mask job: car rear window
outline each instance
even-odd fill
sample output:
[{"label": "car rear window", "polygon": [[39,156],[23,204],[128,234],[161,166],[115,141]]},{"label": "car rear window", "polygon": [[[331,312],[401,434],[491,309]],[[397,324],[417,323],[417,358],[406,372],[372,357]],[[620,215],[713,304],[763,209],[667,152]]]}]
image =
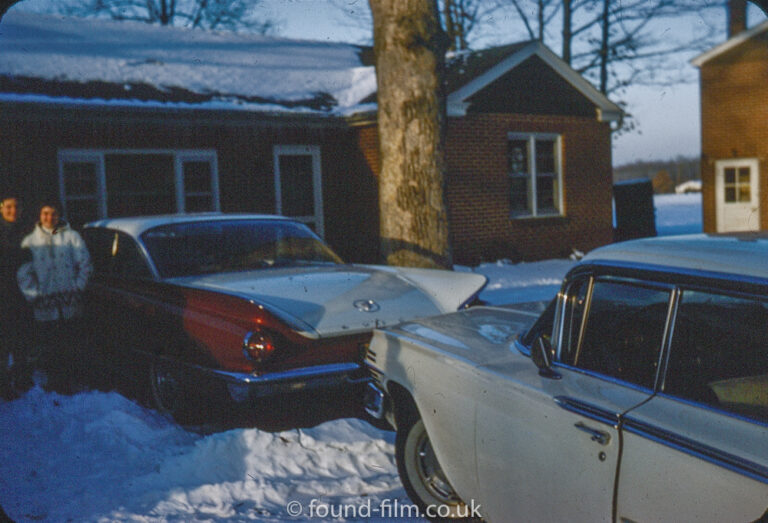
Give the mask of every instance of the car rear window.
[{"label": "car rear window", "polygon": [[218,220],[169,224],[153,228],[143,233],[141,238],[162,278],[168,278],[224,272],[230,272],[305,264],[328,263],[341,263],[340,258],[308,228],[301,224],[288,221],[250,220]]}]

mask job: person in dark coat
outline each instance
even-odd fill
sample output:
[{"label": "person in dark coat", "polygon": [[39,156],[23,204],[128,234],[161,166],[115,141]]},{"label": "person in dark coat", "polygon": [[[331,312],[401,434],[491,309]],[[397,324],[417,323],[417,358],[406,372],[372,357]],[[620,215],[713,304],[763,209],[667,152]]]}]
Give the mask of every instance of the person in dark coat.
[{"label": "person in dark coat", "polygon": [[[31,313],[17,283],[16,273],[23,261],[21,246],[24,231],[19,219],[20,205],[19,199],[12,195],[2,195],[0,203],[0,395],[7,398],[13,397],[13,391],[27,389],[31,384],[31,375],[28,354],[31,324]],[[13,359],[13,367],[9,366],[9,355]]]}]

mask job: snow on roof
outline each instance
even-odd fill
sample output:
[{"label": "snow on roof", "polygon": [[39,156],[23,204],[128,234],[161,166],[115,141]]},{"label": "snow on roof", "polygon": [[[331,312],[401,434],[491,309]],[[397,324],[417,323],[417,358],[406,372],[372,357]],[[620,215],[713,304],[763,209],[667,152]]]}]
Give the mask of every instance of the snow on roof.
[{"label": "snow on roof", "polygon": [[[52,82],[69,86],[70,90],[59,95],[68,98],[96,98],[94,91],[103,92],[106,84],[110,85],[108,99],[128,100],[138,91],[144,92],[140,100],[161,100],[169,102],[190,102],[198,104],[230,102],[235,108],[243,108],[243,103],[284,111],[307,111],[351,113],[360,101],[376,91],[375,69],[361,63],[361,47],[349,44],[296,40],[272,37],[155,26],[136,22],[118,22],[44,15],[16,11],[5,14],[0,28],[0,100],[9,96],[50,94],[39,87]],[[78,96],[77,86],[92,86]],[[120,86],[126,93],[115,93],[114,86]]]}]

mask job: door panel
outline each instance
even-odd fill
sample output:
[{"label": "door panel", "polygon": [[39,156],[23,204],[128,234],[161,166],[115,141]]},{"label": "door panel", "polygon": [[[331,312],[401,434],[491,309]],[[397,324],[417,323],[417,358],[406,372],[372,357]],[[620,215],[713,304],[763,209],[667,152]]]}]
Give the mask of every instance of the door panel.
[{"label": "door panel", "polygon": [[758,160],[731,160],[718,162],[716,168],[716,181],[715,185],[717,214],[717,232],[744,231],[756,231],[760,228],[759,207]]},{"label": "door panel", "polygon": [[477,448],[479,480],[488,509],[482,514],[491,521],[610,521],[612,517],[614,484],[619,455],[620,438],[616,429],[617,415],[646,400],[649,392],[573,369],[557,366],[561,379],[541,378],[532,362],[523,357],[524,363],[498,369],[498,377],[517,369],[512,379],[493,379],[493,374],[485,374],[489,382],[483,386],[487,392],[477,407]]},{"label": "door panel", "polygon": [[768,511],[768,426],[725,414],[712,409],[660,395],[629,413],[625,423],[622,461],[618,490],[618,518],[634,521],[755,521]]}]

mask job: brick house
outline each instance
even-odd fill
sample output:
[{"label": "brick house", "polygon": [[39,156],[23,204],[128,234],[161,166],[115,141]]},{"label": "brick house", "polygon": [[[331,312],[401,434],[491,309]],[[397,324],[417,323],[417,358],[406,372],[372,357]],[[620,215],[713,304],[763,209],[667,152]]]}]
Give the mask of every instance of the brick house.
[{"label": "brick house", "polygon": [[729,40],[692,60],[700,70],[702,157],[701,167],[703,227],[705,232],[753,231],[768,230],[768,21],[746,31],[746,1],[730,1],[729,22]]},{"label": "brick house", "polygon": [[[0,175],[4,184],[32,203],[41,195],[58,195],[68,218],[75,226],[97,217],[199,211],[283,213],[306,222],[348,261],[379,262],[377,175],[380,167],[375,105],[375,79],[370,50],[356,46],[178,30],[140,25],[55,18],[16,13],[4,17],[0,45],[10,53],[0,63]],[[573,249],[588,250],[611,241],[611,125],[622,112],[541,43],[525,42],[452,57],[447,76],[446,192],[455,262],[469,264],[504,257],[529,260],[567,255]],[[116,57],[104,50],[117,42],[128,51]],[[136,70],[150,80],[136,80]]]}]

